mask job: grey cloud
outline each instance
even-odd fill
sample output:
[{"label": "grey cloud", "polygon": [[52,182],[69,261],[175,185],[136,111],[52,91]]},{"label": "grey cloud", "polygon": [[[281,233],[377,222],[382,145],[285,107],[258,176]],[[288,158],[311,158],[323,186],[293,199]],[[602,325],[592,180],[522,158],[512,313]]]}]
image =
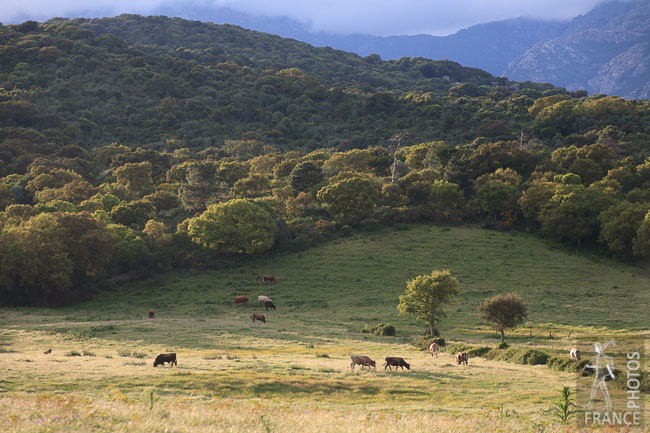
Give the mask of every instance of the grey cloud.
[{"label": "grey cloud", "polygon": [[[587,12],[600,0],[541,0],[537,1],[525,0],[428,0],[404,0],[400,1],[374,0],[272,0],[198,0],[184,2],[185,4],[212,5],[226,7],[239,11],[259,15],[291,18],[305,24],[313,30],[340,34],[361,33],[377,35],[413,34],[424,33],[444,35],[478,23],[523,16],[545,19],[568,19]],[[163,0],[94,0],[89,8],[89,0],[22,0],[3,5],[0,11],[0,21],[4,23],[20,22],[30,18],[42,21],[55,16],[110,16],[125,13],[150,14],[167,5],[178,5],[179,1]]]}]

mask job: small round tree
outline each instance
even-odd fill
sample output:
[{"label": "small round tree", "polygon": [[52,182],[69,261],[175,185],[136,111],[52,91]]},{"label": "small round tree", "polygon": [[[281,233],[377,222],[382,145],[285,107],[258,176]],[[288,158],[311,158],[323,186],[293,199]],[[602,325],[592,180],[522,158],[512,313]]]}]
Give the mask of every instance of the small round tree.
[{"label": "small round tree", "polygon": [[479,305],[478,310],[482,319],[488,323],[496,325],[501,335],[501,343],[505,340],[504,330],[512,329],[523,323],[527,316],[526,308],[522,301],[521,297],[515,293],[510,293],[505,295],[499,295],[486,299]]},{"label": "small round tree", "polygon": [[420,275],[411,280],[407,281],[407,288],[405,294],[401,296],[397,308],[401,314],[414,314],[418,320],[422,320],[426,321],[430,328],[431,336],[435,335],[435,325],[438,320],[447,316],[444,306],[454,303],[459,291],[459,283],[449,270],[437,270],[428,275]]}]

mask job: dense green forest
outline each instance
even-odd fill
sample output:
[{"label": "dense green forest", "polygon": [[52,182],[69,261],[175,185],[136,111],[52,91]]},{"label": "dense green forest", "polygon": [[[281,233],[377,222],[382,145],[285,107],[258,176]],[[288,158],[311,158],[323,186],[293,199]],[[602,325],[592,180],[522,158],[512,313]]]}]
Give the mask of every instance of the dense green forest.
[{"label": "dense green forest", "polygon": [[0,27],[0,303],[37,305],[65,303],[85,298],[96,286],[174,267],[213,266],[225,258],[305,248],[329,237],[359,229],[370,230],[384,224],[477,221],[491,228],[525,230],[581,247],[596,247],[623,260],[644,261],[650,259],[650,102],[574,92],[540,83],[517,83],[451,62],[412,58],[384,62],[376,55],[363,57],[235,27],[160,17],[123,16],[103,19],[61,19]]}]

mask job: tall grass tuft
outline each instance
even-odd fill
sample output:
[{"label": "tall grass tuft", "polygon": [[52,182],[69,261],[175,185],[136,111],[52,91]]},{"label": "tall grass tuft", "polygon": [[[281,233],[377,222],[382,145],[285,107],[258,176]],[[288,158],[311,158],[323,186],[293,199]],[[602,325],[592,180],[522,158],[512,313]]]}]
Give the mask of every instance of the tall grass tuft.
[{"label": "tall grass tuft", "polygon": [[568,423],[569,419],[578,411],[575,408],[573,393],[567,386],[564,386],[560,392],[560,397],[558,401],[554,404],[554,408],[552,408],[556,411],[552,414],[556,417],[564,424]]},{"label": "tall grass tuft", "polygon": [[154,390],[153,388],[148,390],[149,407],[149,411],[152,411],[154,406],[155,401],[157,400],[155,396],[155,388]]}]

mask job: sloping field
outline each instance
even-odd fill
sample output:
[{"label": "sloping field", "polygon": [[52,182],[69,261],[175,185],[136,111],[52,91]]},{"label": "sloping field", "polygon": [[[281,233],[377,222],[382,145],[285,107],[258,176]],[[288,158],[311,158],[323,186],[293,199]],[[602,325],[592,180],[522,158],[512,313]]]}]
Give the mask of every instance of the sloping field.
[{"label": "sloping field", "polygon": [[[189,431],[278,432],[511,431],[534,432],[575,431],[574,425],[562,426],[548,412],[563,385],[574,386],[575,377],[540,366],[524,366],[472,357],[468,366],[457,366],[450,353],[434,358],[408,343],[408,338],[422,334],[425,328],[411,317],[397,316],[396,304],[408,278],[448,267],[461,283],[461,296],[439,328],[446,339],[493,346],[498,342],[494,331],[481,323],[475,308],[487,296],[512,291],[519,293],[529,308],[529,322],[507,336],[510,344],[540,348],[557,355],[565,354],[575,340],[596,341],[604,334],[630,333],[642,339],[647,336],[650,281],[642,268],[553,249],[539,239],[524,234],[492,232],[470,227],[443,227],[423,225],[404,230],[388,230],[342,238],[298,254],[271,256],[241,263],[222,263],[222,270],[205,272],[174,272],[128,285],[78,306],[58,309],[0,309],[0,411],[9,422],[8,431]],[[349,371],[349,354],[365,354],[378,361],[377,371]],[[378,337],[360,333],[362,326],[389,322],[397,328],[397,337]],[[411,365],[411,371],[390,372],[382,368],[384,356],[403,356]],[[178,353],[178,367],[151,367],[156,354],[169,351]],[[260,294],[272,297],[279,309],[267,313],[255,301]],[[232,306],[233,296],[244,295],[252,300],[247,306]],[[261,284],[261,274],[275,274],[278,284]],[[267,324],[252,323],[250,314],[265,313]],[[157,311],[155,320],[145,318],[150,309]]]}]

